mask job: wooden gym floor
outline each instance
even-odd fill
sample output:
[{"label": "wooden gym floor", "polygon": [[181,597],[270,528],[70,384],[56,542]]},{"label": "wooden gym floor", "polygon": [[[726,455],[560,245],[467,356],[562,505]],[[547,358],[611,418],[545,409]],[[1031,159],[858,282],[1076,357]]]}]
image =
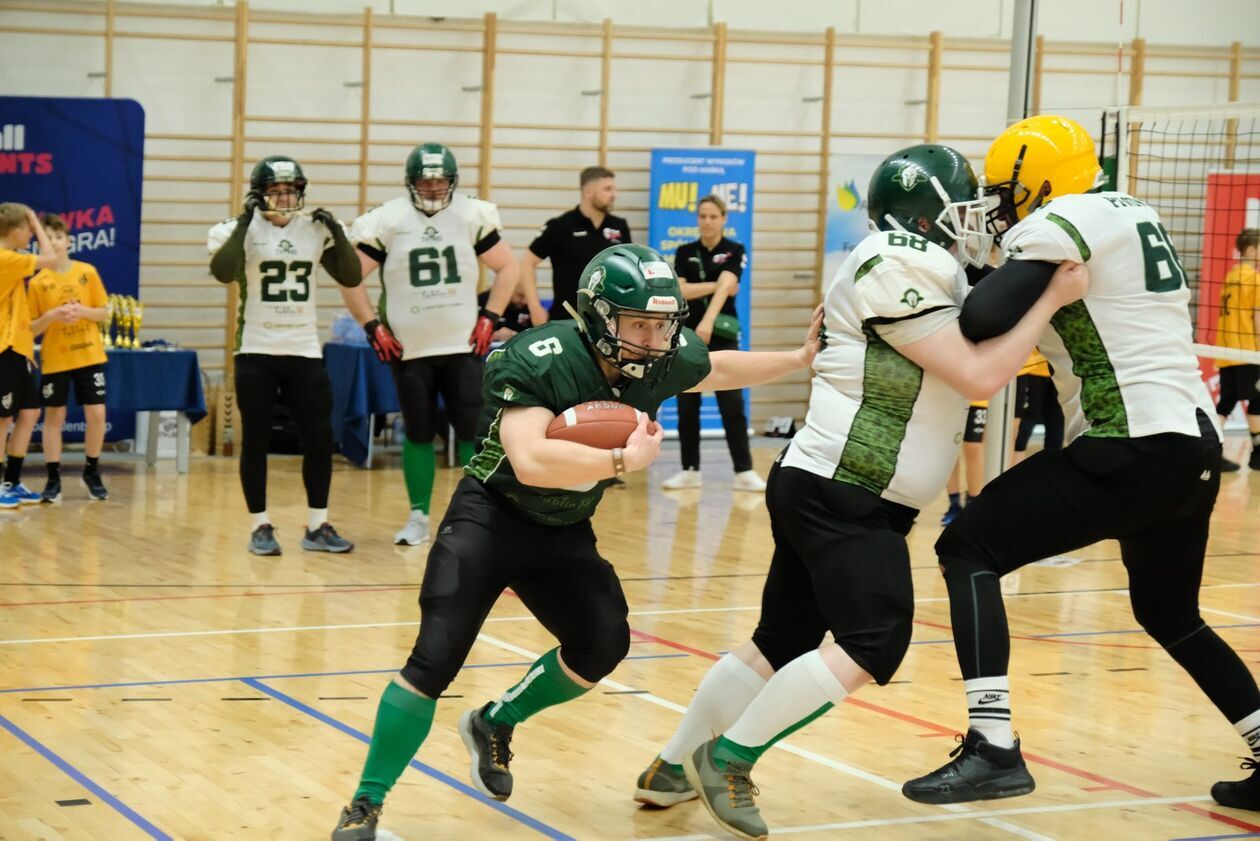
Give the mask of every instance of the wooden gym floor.
[{"label": "wooden gym floor", "polygon": [[[359,546],[347,557],[305,553],[297,546],[305,514],[297,458],[271,460],[271,509],[286,554],[276,559],[247,554],[247,522],[233,460],[199,459],[183,478],[165,461],[155,471],[106,457],[110,502],[91,504],[72,482],[60,505],[0,513],[0,839],[325,839],[356,783],[380,690],[410,650],[418,614],[416,596],[427,549],[391,546],[407,510],[396,466],[366,472],[340,464],[333,477],[332,521]],[[1010,576],[1004,586],[1014,636],[1012,673],[1016,720],[1038,788],[1030,797],[951,808],[916,805],[899,795],[900,782],[943,763],[965,719],[943,585],[931,550],[944,500],[926,510],[911,535],[917,603],[915,640],[893,686],[868,688],[767,755],[755,774],[772,833],[816,839],[1235,839],[1260,832],[1260,814],[1216,807],[1207,796],[1212,781],[1240,777],[1241,740],[1170,659],[1140,632],[1128,608],[1117,547],[1108,542]],[[431,736],[388,800],[382,825],[404,839],[702,839],[717,831],[699,803],[649,811],[630,801],[635,778],[667,739],[711,659],[749,637],[771,542],[762,499],[729,491],[730,467],[722,446],[705,445],[708,484],[703,491],[667,494],[656,487],[677,465],[670,448],[651,472],[608,494],[596,521],[602,553],[618,567],[631,608],[632,655],[604,684],[579,701],[545,712],[517,730],[514,793],[509,805],[488,802],[467,785],[468,760],[454,728],[459,713],[501,693],[552,640],[509,595],[502,598],[438,715]],[[1260,675],[1260,474],[1245,470],[1223,478],[1203,588],[1204,615]],[[439,517],[458,474],[440,470],[434,512]],[[775,451],[762,445],[754,453],[763,474]],[[27,484],[42,486],[41,467],[33,464]],[[1237,458],[1245,443],[1231,438],[1229,452]]]}]

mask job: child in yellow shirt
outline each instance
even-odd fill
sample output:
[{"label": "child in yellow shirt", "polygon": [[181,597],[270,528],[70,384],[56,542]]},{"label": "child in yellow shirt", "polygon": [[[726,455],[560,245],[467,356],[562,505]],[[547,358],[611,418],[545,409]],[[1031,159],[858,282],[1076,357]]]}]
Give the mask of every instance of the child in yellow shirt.
[{"label": "child in yellow shirt", "polygon": [[[41,497],[21,484],[22,465],[39,412],[38,384],[34,366],[33,340],[24,280],[39,269],[53,265],[56,259],[46,234],[32,210],[24,204],[3,202],[0,206],[0,441],[8,434],[7,456],[0,488],[0,509],[13,509],[24,504],[38,503]],[[40,252],[37,256],[27,251],[33,235],[39,244]]]},{"label": "child in yellow shirt", "polygon": [[73,385],[76,399],[83,408],[86,421],[84,483],[93,499],[104,500],[108,495],[97,468],[105,433],[105,376],[106,356],[98,323],[109,319],[108,300],[104,286],[95,268],[87,263],[69,259],[70,240],[65,222],[58,215],[43,216],[42,221],[58,260],[57,265],[43,270],[31,280],[28,295],[34,335],[43,334],[41,358],[42,368],[41,392],[45,415],[43,442],[48,478],[42,497],[43,502],[56,503],[61,495],[60,460],[62,448],[62,431],[70,389]]}]

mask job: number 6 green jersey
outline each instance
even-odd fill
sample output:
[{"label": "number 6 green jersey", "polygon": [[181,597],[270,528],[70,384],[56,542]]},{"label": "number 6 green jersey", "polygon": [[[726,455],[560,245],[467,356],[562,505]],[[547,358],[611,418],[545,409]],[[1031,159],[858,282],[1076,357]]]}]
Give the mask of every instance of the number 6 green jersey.
[{"label": "number 6 green jersey", "polygon": [[469,352],[469,337],[480,313],[477,300],[478,256],[499,243],[501,223],[495,204],[456,194],[448,207],[429,217],[414,207],[408,197],[399,197],[367,212],[353,223],[350,239],[358,248],[381,263],[382,297],[378,310],[403,347],[403,360]]},{"label": "number 6 green jersey", "polygon": [[483,414],[478,428],[479,449],[465,471],[516,507],[525,517],[546,525],[568,525],[591,517],[611,479],[572,489],[539,488],[522,484],[516,477],[499,437],[504,410],[514,407],[543,407],[557,415],[576,405],[595,400],[615,401],[628,404],[654,418],[661,402],[694,386],[707,376],[711,368],[707,348],[692,331],[683,327],[679,351],[671,363],[656,363],[643,380],[625,379],[618,388],[610,385],[575,321],[557,321],[520,333],[488,356],[483,384]]},{"label": "number 6 green jersey", "polygon": [[1090,271],[1090,286],[1085,298],[1059,310],[1037,345],[1053,367],[1053,377],[1064,412],[1067,441],[1080,436],[1134,438],[1163,433],[1177,433],[1199,437],[1197,409],[1212,417],[1215,411],[1201,376],[1193,349],[1193,329],[1189,314],[1190,290],[1174,246],[1156,211],[1144,202],[1121,192],[1063,195],[1028,216],[1006,233],[1002,244],[1008,259],[1084,262]]}]

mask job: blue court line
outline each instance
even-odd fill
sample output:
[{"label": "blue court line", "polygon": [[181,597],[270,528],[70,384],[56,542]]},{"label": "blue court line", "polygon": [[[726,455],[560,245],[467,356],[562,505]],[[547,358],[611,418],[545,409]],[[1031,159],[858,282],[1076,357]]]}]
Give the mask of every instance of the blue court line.
[{"label": "blue court line", "polygon": [[172,837],[161,831],[142,816],[99,785],[3,715],[0,715],[0,726],[5,729],[60,770],[128,820],[153,839],[157,841],[173,841]]},{"label": "blue court line", "polygon": [[[1050,639],[1095,636],[1146,634],[1146,630],[1140,629],[1127,630],[1066,632],[1043,634],[1019,635],[1026,638],[1041,639]],[[912,641],[911,645],[930,645],[949,644],[955,641],[951,638]],[[1217,625],[1210,625],[1214,629],[1258,628],[1260,624],[1254,623],[1238,623],[1240,624]]]},{"label": "blue court line", "polygon": [[1191,837],[1174,839],[1171,841],[1225,841],[1225,839],[1235,839],[1260,838],[1260,833],[1252,832],[1250,833]]},{"label": "blue court line", "polygon": [[[473,787],[413,758],[409,764],[413,768],[542,834],[557,841],[577,841],[574,837],[566,834],[522,812],[483,794]],[[241,682],[258,691],[262,692],[327,725],[366,744],[371,745],[371,738],[366,734],[294,698],[268,686],[253,678],[244,678]]]},{"label": "blue court line", "polygon": [[[92,689],[192,684],[239,681],[249,679],[266,680],[382,674],[397,673],[398,668],[385,669],[275,674],[267,675],[245,675],[199,678],[70,685],[30,687],[0,689],[0,694],[10,694],[28,692],[47,692]],[[532,665],[532,661],[479,664],[465,664],[462,669],[521,667]],[[671,653],[667,654],[627,656],[624,660],[647,660],[684,658],[691,655]]]}]

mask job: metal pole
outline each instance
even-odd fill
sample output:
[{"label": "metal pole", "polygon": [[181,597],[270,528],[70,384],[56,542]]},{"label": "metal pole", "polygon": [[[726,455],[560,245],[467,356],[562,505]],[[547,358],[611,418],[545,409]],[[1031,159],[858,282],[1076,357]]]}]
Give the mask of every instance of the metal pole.
[{"label": "metal pole", "polygon": [[[1032,71],[1035,61],[1039,0],[1015,0],[1011,44],[1007,115],[1007,125],[1023,120],[1031,113],[1035,75]],[[1014,383],[1009,383],[990,400],[984,447],[986,484],[1008,469],[1013,435],[1016,390]]]}]

